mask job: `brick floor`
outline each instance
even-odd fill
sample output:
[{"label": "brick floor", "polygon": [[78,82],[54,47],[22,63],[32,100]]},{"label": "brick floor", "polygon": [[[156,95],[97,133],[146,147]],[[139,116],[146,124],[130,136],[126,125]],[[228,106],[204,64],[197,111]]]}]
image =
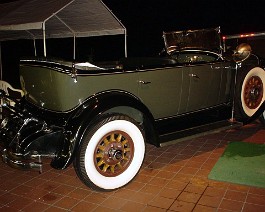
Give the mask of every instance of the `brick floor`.
[{"label": "brick floor", "polygon": [[265,128],[257,122],[245,126],[239,129],[235,129],[182,142],[167,147],[157,148],[147,144],[147,152],[143,166],[140,172],[132,182],[123,188],[112,192],[97,192],[90,189],[83,185],[76,176],[72,166],[62,171],[55,170],[46,165],[42,174],[32,171],[21,171],[13,169],[9,167],[1,161],[0,166],[0,212],[27,211],[106,211],[148,211],[152,212],[159,211],[194,211],[198,212],[205,211],[230,211],[257,212],[265,211],[265,189],[221,182],[210,180],[207,177],[212,168],[222,154],[228,142],[233,141],[239,141],[259,143],[265,143]]}]

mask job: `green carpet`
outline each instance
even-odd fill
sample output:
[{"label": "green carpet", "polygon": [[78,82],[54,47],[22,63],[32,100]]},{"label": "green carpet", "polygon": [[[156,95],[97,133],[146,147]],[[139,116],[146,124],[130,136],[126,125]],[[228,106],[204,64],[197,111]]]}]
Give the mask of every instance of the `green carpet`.
[{"label": "green carpet", "polygon": [[245,185],[265,188],[265,144],[257,144],[242,142],[232,142],[228,144],[228,145],[224,153],[219,159],[209,174],[208,178],[214,180],[228,182]]}]

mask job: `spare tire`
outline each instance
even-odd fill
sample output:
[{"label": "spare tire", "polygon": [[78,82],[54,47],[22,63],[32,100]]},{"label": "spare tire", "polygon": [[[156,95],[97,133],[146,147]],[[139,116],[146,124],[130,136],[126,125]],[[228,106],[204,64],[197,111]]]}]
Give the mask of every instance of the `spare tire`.
[{"label": "spare tire", "polygon": [[259,108],[265,99],[265,72],[262,68],[258,67],[255,67],[246,73],[241,70],[239,70],[237,81],[235,97],[235,111],[236,119],[240,121],[246,122],[250,117],[252,117]]}]

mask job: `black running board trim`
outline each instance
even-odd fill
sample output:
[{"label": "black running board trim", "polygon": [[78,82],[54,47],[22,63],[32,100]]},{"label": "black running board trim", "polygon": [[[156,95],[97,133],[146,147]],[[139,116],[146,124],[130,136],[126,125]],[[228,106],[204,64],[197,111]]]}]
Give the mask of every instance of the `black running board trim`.
[{"label": "black running board trim", "polygon": [[169,134],[161,135],[160,138],[160,147],[171,145],[182,141],[188,140],[199,137],[220,132],[226,130],[235,128],[243,126],[243,123],[239,122],[231,122],[227,120],[223,121],[221,121],[192,128],[181,131],[175,132]]}]

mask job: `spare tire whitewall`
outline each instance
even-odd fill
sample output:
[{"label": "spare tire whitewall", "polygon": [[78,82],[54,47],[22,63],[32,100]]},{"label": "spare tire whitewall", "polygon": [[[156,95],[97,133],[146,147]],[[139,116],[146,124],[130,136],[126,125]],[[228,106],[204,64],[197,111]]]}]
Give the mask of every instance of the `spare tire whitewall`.
[{"label": "spare tire whitewall", "polygon": [[265,72],[262,68],[258,67],[254,67],[256,68],[251,69],[246,75],[243,81],[241,89],[241,106],[245,116],[250,117],[256,112],[262,103],[265,99]]},{"label": "spare tire whitewall", "polygon": [[140,169],[144,159],[145,151],[145,141],[144,136],[137,123],[129,117],[122,115],[112,115],[100,121],[90,129],[88,128],[82,140],[78,156],[74,163],[76,171],[80,179],[87,185],[92,188],[102,190],[113,190],[122,187],[131,181],[136,175]]}]

